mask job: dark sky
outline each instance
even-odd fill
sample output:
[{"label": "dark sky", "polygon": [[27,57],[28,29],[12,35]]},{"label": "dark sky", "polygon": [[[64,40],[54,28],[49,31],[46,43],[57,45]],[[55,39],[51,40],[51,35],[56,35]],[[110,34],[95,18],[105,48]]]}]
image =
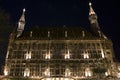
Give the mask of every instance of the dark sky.
[{"label": "dark sky", "polygon": [[[11,15],[11,20],[13,24],[16,24],[20,17],[22,13],[22,9],[25,8],[26,8],[26,24],[25,29],[29,29],[37,25],[39,26],[50,25],[67,25],[80,26],[89,30],[90,29],[88,17],[89,11],[89,1],[93,2],[92,3],[92,5],[98,17],[98,21],[101,29],[106,36],[112,40],[114,48],[115,55],[118,60],[120,60],[119,57],[120,59],[120,28],[119,30],[120,24],[120,6],[118,0],[2,0],[0,4],[0,8],[4,9],[5,11]],[[0,66],[3,64],[5,56],[6,53],[0,53],[2,57],[0,57]],[[5,34],[4,36],[6,36]]]}]

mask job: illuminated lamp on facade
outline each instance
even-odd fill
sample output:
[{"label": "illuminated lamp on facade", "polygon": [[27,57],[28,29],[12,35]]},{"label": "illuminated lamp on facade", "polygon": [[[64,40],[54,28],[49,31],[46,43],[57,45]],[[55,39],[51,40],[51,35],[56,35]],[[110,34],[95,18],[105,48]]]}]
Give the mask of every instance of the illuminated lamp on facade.
[{"label": "illuminated lamp on facade", "polygon": [[31,50],[28,54],[28,52],[25,54],[26,60],[29,59],[31,59]]},{"label": "illuminated lamp on facade", "polygon": [[47,53],[46,52],[45,59],[50,59],[51,58],[50,51]]},{"label": "illuminated lamp on facade", "polygon": [[84,54],[84,59],[88,59],[89,57],[89,55],[85,53]]},{"label": "illuminated lamp on facade", "polygon": [[92,72],[91,72],[90,68],[86,68],[85,71],[85,76],[88,77],[92,76]]},{"label": "illuminated lamp on facade", "polygon": [[8,74],[8,67],[6,66],[4,70],[4,75],[7,76]]},{"label": "illuminated lamp on facade", "polygon": [[89,55],[87,51],[85,51],[83,55],[84,59],[89,59]]},{"label": "illuminated lamp on facade", "polygon": [[118,66],[118,71],[120,71],[120,66]]},{"label": "illuminated lamp on facade", "polygon": [[105,57],[103,50],[101,50],[101,51],[102,58],[106,58]]},{"label": "illuminated lamp on facade", "polygon": [[108,76],[108,72],[105,72],[105,76]]},{"label": "illuminated lamp on facade", "polygon": [[70,53],[68,49],[67,54],[65,54],[65,59],[70,59]]},{"label": "illuminated lamp on facade", "polygon": [[29,77],[30,73],[30,72],[29,68],[26,68],[24,72],[24,77]]},{"label": "illuminated lamp on facade", "polygon": [[120,72],[117,73],[117,78],[120,78]]},{"label": "illuminated lamp on facade", "polygon": [[45,76],[50,76],[50,67],[48,67],[45,71],[45,73],[44,71]]},{"label": "illuminated lamp on facade", "polygon": [[70,76],[71,74],[70,69],[68,68],[66,68],[65,72],[65,76]]}]

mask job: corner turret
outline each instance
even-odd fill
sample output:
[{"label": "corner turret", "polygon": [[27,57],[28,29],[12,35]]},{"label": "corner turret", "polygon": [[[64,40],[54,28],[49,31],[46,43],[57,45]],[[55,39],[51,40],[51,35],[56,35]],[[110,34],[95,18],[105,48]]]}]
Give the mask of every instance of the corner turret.
[{"label": "corner turret", "polygon": [[19,19],[17,31],[17,37],[20,37],[24,29],[25,23],[25,9],[24,7],[23,12],[21,18]]},{"label": "corner turret", "polygon": [[92,34],[97,37],[103,38],[107,38],[102,32],[100,29],[98,22],[97,18],[98,20],[98,18],[95,12],[92,7],[92,5],[93,4],[89,3],[90,8],[89,15],[89,19],[91,27]]}]

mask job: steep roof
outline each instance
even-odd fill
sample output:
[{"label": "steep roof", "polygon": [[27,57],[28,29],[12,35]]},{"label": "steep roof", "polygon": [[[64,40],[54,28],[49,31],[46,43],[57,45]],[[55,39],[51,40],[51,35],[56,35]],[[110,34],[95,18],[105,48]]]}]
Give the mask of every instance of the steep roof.
[{"label": "steep roof", "polygon": [[64,40],[65,39],[72,40],[87,39],[94,39],[99,38],[94,36],[91,34],[92,33],[83,28],[76,26],[63,26],[65,27],[61,26],[62,27],[58,26],[53,26],[47,27],[43,26],[45,27],[40,26],[42,27],[34,27],[30,30],[25,30],[21,36],[15,39],[26,39],[24,40],[29,39],[34,39],[38,40],[36,39],[45,40],[49,39],[54,40]]}]

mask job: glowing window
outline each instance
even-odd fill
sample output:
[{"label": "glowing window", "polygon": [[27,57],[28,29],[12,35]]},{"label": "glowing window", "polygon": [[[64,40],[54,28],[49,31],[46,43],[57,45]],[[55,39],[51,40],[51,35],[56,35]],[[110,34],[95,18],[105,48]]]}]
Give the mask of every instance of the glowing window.
[{"label": "glowing window", "polygon": [[120,73],[117,73],[117,78],[120,78]]},{"label": "glowing window", "polygon": [[50,68],[48,67],[45,71],[45,73],[44,71],[45,76],[50,76]]},{"label": "glowing window", "polygon": [[70,53],[68,49],[67,54],[65,54],[65,59],[70,59]]},{"label": "glowing window", "polygon": [[84,59],[88,59],[89,57],[88,53],[84,53]]},{"label": "glowing window", "polygon": [[5,67],[4,71],[4,75],[7,76],[8,74],[8,67]]},{"label": "glowing window", "polygon": [[45,59],[50,59],[51,57],[50,50],[47,54],[46,52]]},{"label": "glowing window", "polygon": [[92,76],[92,71],[91,73],[90,68],[86,68],[85,71],[85,76],[88,77]]},{"label": "glowing window", "polygon": [[120,66],[118,66],[118,70],[120,71]]},{"label": "glowing window", "polygon": [[66,68],[65,72],[65,76],[70,76],[71,74],[70,69],[68,68]]},{"label": "glowing window", "polygon": [[102,48],[101,51],[102,58],[105,58],[105,56]]},{"label": "glowing window", "polygon": [[30,72],[29,68],[26,68],[24,72],[24,77],[29,77],[30,73]]},{"label": "glowing window", "polygon": [[108,72],[105,72],[105,75],[108,76]]},{"label": "glowing window", "polygon": [[25,55],[26,60],[29,59],[31,59],[31,50],[28,54],[28,51]]},{"label": "glowing window", "polygon": [[84,51],[83,57],[85,58],[83,59],[88,59],[89,57],[88,51]]}]

